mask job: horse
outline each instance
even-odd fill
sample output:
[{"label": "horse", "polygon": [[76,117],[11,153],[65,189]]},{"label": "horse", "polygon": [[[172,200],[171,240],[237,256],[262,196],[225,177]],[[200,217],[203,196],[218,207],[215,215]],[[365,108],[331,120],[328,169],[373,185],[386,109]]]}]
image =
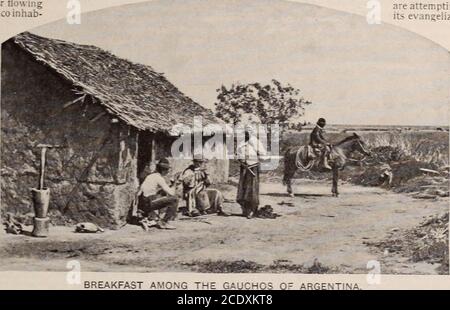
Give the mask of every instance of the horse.
[{"label": "horse", "polygon": [[[344,139],[331,147],[329,158],[329,163],[332,169],[333,182],[332,183],[332,197],[339,197],[338,185],[339,175],[339,171],[344,169],[349,160],[349,156],[355,151],[367,156],[371,155],[364,142],[358,134],[354,133],[354,134]],[[284,171],[283,184],[287,186],[287,191],[290,197],[295,197],[292,188],[292,180],[298,168],[304,171],[318,171],[323,172],[323,169],[319,166],[320,158],[316,155],[314,156],[311,147],[309,145],[295,148],[293,147],[289,148],[285,154],[284,159]]]}]

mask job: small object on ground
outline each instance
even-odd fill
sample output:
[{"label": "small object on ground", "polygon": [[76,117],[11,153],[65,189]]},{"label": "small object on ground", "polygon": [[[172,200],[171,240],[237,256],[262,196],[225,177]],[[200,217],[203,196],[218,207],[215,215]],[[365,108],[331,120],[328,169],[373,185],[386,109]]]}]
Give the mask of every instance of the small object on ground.
[{"label": "small object on ground", "polygon": [[144,231],[148,231],[150,227],[156,226],[158,223],[157,221],[152,219],[146,218],[145,218],[141,220],[140,219],[139,223],[144,230]]},{"label": "small object on ground", "polygon": [[6,233],[10,234],[14,234],[17,235],[22,234],[23,230],[23,228],[22,224],[18,222],[14,219],[12,214],[7,213],[4,220],[3,224],[5,228]]},{"label": "small object on ground", "polygon": [[435,192],[437,196],[442,197],[449,197],[449,191],[445,191],[443,190],[437,189]]},{"label": "small object on ground", "polygon": [[22,234],[23,230],[21,226],[22,225],[17,226],[13,224],[9,224],[11,225],[6,225],[6,230],[5,228],[6,233],[11,234],[19,235]]},{"label": "small object on ground", "polygon": [[184,217],[186,218],[181,218],[178,220],[183,221],[192,221],[204,223],[210,225],[212,225],[211,222],[207,221],[205,217]]},{"label": "small object on ground", "polygon": [[274,260],[273,263],[275,265],[287,264],[291,264],[292,262],[291,260],[285,259],[277,259],[279,260]]},{"label": "small object on ground", "polygon": [[320,216],[332,218],[336,217],[336,215],[330,215],[324,214],[320,214]]},{"label": "small object on ground", "polygon": [[170,230],[174,230],[177,228],[173,226],[168,223],[163,221],[159,221],[157,225],[155,226],[159,228],[159,229]]},{"label": "small object on ground", "polygon": [[270,219],[274,219],[281,216],[278,214],[273,212],[273,209],[271,205],[265,205],[265,206],[258,210],[254,216],[260,218]]},{"label": "small object on ground", "polygon": [[294,206],[294,203],[290,202],[281,201],[283,202],[278,203],[278,205],[286,205],[291,207]]},{"label": "small object on ground", "polygon": [[380,186],[390,187],[392,184],[392,183],[394,176],[392,170],[392,168],[387,164],[385,164],[381,166],[381,171],[382,171],[379,177],[379,180]]},{"label": "small object on ground", "polygon": [[396,232],[400,230],[400,229],[396,227],[397,228],[392,228],[391,230],[392,232]]},{"label": "small object on ground", "polygon": [[75,232],[78,233],[91,233],[104,232],[104,230],[95,224],[94,223],[86,222],[84,223],[80,223],[75,226]]},{"label": "small object on ground", "polygon": [[329,268],[325,266],[324,266],[319,262],[318,258],[315,258],[311,267],[308,268],[308,273],[315,274],[320,274],[327,273],[329,270]]},{"label": "small object on ground", "polygon": [[437,196],[432,194],[426,193],[420,193],[415,195],[414,194],[413,198],[418,199],[436,199],[437,197]]}]

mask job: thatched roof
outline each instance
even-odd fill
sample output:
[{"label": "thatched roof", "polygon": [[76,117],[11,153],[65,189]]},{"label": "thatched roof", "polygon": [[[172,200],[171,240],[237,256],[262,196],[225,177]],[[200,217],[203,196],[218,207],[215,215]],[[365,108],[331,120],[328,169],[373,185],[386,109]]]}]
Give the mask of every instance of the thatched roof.
[{"label": "thatched roof", "polygon": [[204,124],[220,122],[214,116],[211,110],[204,108],[182,93],[161,74],[156,72],[149,66],[133,63],[127,60],[119,58],[106,51],[94,46],[81,45],[64,41],[46,38],[26,32],[13,37],[12,41],[32,56],[36,61],[49,67],[71,83],[80,92],[91,96],[97,102],[106,108],[107,112],[122,120],[128,124],[141,130],[169,132],[174,124],[184,124],[192,126],[194,116],[202,116]]}]

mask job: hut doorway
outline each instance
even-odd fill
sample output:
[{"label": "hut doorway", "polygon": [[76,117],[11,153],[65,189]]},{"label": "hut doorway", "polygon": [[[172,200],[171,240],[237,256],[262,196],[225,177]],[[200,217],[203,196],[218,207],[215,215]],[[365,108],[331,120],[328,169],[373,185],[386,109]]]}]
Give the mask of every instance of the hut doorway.
[{"label": "hut doorway", "polygon": [[140,184],[144,181],[145,177],[152,172],[152,163],[155,164],[156,162],[156,139],[155,134],[148,132],[142,132],[139,134],[138,145],[138,152],[137,173]]}]

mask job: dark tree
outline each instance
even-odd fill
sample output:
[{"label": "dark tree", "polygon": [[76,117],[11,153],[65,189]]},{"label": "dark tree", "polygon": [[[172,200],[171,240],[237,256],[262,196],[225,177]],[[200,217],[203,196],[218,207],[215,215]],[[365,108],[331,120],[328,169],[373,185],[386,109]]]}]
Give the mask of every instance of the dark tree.
[{"label": "dark tree", "polygon": [[218,94],[216,105],[216,116],[231,124],[236,124],[240,119],[243,114],[250,113],[257,115],[263,124],[271,124],[278,123],[282,128],[297,120],[304,115],[305,107],[312,103],[303,98],[299,89],[294,88],[290,84],[282,85],[278,80],[273,80],[268,85],[261,85],[260,83],[242,84],[232,84],[230,88],[223,86],[217,90]]}]

